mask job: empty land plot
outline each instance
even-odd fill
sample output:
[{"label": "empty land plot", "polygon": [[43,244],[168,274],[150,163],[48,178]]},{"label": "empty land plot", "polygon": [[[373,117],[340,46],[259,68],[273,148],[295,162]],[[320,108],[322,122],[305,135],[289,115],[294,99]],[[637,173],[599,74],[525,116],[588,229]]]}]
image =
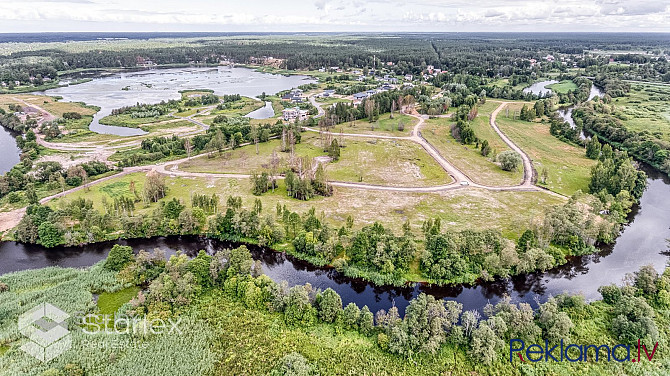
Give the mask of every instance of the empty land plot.
[{"label": "empty land plot", "polygon": [[[344,224],[350,214],[355,220],[355,228],[378,222],[399,232],[404,222],[408,220],[417,236],[421,231],[421,224],[425,219],[438,217],[442,219],[442,227],[455,230],[473,229],[480,230],[494,228],[500,229],[506,237],[516,238],[535,221],[543,218],[545,209],[553,205],[562,204],[564,200],[544,192],[493,192],[477,189],[466,189],[435,193],[405,193],[336,187],[332,197],[317,197],[308,201],[295,200],[287,196],[284,184],[280,181],[276,190],[256,197],[251,192],[251,183],[249,179],[174,177],[166,177],[167,195],[163,200],[179,199],[190,208],[192,192],[209,195],[216,194],[220,197],[219,207],[224,209],[227,196],[241,196],[244,207],[251,208],[257,198],[261,200],[264,214],[269,213],[279,204],[299,213],[305,213],[313,207],[331,223],[337,227]],[[123,176],[51,201],[48,205],[53,206],[79,198],[92,199],[95,209],[104,210],[103,197],[108,203],[121,196],[134,197],[130,190],[131,184],[140,195],[147,177],[143,172]],[[134,215],[145,215],[160,207],[160,202],[147,205],[137,202]]]},{"label": "empty land plot", "polygon": [[[439,164],[426,153],[421,146],[410,141],[399,140],[353,139],[345,137],[341,142],[340,160],[326,164],[327,177],[331,180],[395,186],[426,186],[447,184],[453,181]],[[291,158],[289,153],[281,152],[280,140],[272,140],[265,143],[260,143],[258,155],[253,144],[219,154],[215,152],[213,159],[205,156],[182,163],[179,168],[184,171],[195,172],[248,174],[252,172],[270,168],[273,152],[279,160],[278,170],[283,171],[291,166]],[[312,158],[319,156],[325,156],[319,135],[315,133],[303,133],[301,143],[295,146],[294,156]]]},{"label": "empty land plot", "polygon": [[[523,173],[521,169],[511,172],[505,171],[489,157],[482,156],[480,150],[473,145],[464,145],[452,137],[451,132],[452,120],[445,118],[437,118],[426,121],[422,129],[422,136],[437,149],[443,157],[458,168],[476,183],[492,186],[510,186],[520,184],[523,179]],[[488,123],[488,116],[482,113],[473,121],[475,132],[486,130]],[[498,139],[496,150],[499,153],[507,149],[505,145],[497,135],[494,136],[486,131],[489,136],[485,137],[477,133],[478,137],[489,139],[489,143]]]},{"label": "empty land plot", "polygon": [[546,186],[553,191],[569,196],[580,190],[587,192],[590,179],[590,173],[592,166],[597,162],[586,158],[584,149],[560,141],[549,133],[549,127],[546,123],[527,122],[504,117],[501,112],[496,121],[500,129],[530,157],[538,174],[542,173],[543,168],[547,170],[548,177]]}]

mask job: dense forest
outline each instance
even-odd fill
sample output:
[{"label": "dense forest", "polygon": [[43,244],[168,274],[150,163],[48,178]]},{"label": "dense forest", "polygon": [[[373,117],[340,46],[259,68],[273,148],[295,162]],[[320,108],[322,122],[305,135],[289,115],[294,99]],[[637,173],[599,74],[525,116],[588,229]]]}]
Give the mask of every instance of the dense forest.
[{"label": "dense forest", "polygon": [[[365,34],[338,36],[329,35],[297,36],[283,36],[275,38],[247,37],[242,44],[239,37],[211,39],[204,37],[191,44],[179,47],[149,48],[130,47],[117,50],[101,48],[86,49],[80,52],[68,52],[57,49],[16,52],[0,57],[0,81],[27,83],[45,78],[57,78],[57,73],[80,69],[123,67],[132,68],[147,60],[159,65],[190,64],[217,64],[221,60],[231,60],[237,63],[250,63],[252,57],[270,56],[283,60],[283,69],[318,69],[322,67],[378,67],[388,62],[394,63],[389,67],[395,74],[420,73],[430,66],[451,72],[489,78],[534,75],[554,69],[564,71],[569,67],[557,59],[532,66],[531,59],[539,61],[550,55],[566,55],[574,65],[586,69],[589,75],[606,74],[611,77],[670,81],[670,64],[661,54],[668,52],[669,46],[663,36],[650,34],[641,39],[633,35],[617,34],[611,36],[568,34],[510,34],[505,36],[481,34],[393,34],[374,35]],[[632,51],[627,54],[614,54],[611,58],[620,64],[608,65],[611,55],[604,53],[584,53],[588,51]]]}]

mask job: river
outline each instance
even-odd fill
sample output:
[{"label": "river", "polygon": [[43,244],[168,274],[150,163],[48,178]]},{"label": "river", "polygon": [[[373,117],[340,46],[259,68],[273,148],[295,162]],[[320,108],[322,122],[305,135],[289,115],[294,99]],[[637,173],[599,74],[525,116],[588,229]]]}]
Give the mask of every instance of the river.
[{"label": "river", "polygon": [[[550,296],[566,292],[573,294],[581,293],[589,300],[599,299],[597,288],[602,285],[621,282],[627,273],[631,273],[650,263],[662,272],[668,259],[666,239],[670,237],[670,199],[670,178],[653,170],[645,168],[648,175],[648,188],[630,216],[631,222],[625,226],[615,245],[603,249],[597,254],[573,258],[566,264],[544,273],[536,273],[470,286],[463,285],[449,286],[431,286],[420,284],[404,287],[375,286],[371,283],[345,277],[333,269],[315,267],[286,255],[256,246],[249,246],[255,259],[262,260],[264,273],[276,281],[286,280],[290,285],[309,283],[319,289],[332,288],[340,294],[345,305],[351,302],[361,305],[368,305],[373,312],[391,307],[393,303],[403,312],[410,299],[422,292],[462,303],[465,309],[480,309],[488,303],[495,303],[504,296],[510,296],[513,302],[526,302],[536,306],[536,301],[544,301]],[[27,269],[58,265],[65,267],[81,267],[88,266],[104,258],[114,242],[108,242],[78,247],[58,247],[50,250],[37,245],[2,242],[0,246],[0,274]],[[132,246],[135,250],[161,248],[169,254],[179,249],[193,256],[202,248],[209,252],[237,245],[198,237],[189,236],[146,239],[123,240],[118,243]]]},{"label": "river", "polygon": [[[670,238],[670,179],[665,175],[643,166],[648,175],[648,188],[630,215],[630,220],[613,246],[605,247],[597,254],[573,258],[566,264],[544,273],[533,273],[476,285],[434,286],[420,284],[404,287],[376,286],[364,281],[345,277],[333,269],[315,267],[307,263],[262,247],[249,246],[254,258],[262,261],[264,273],[276,281],[286,280],[290,285],[309,283],[319,289],[332,288],[340,294],[345,305],[352,301],[360,306],[367,305],[374,312],[396,305],[402,313],[411,299],[421,292],[429,293],[437,297],[461,302],[466,310],[474,309],[480,310],[488,303],[494,303],[507,295],[515,302],[526,302],[534,305],[560,293],[582,294],[589,300],[599,299],[598,286],[621,282],[627,273],[632,273],[644,265],[652,264],[661,272],[668,260],[666,239]],[[50,250],[37,245],[29,245],[10,242],[0,242],[0,274],[16,271],[52,266],[81,267],[89,266],[105,258],[114,241],[78,247],[58,247]],[[117,243],[131,245],[135,250],[161,248],[171,255],[179,249],[193,256],[202,248],[211,253],[219,249],[237,245],[205,238],[189,236],[146,239],[121,240]]]},{"label": "river", "polygon": [[[146,133],[138,128],[119,127],[100,124],[98,120],[110,114],[113,109],[143,103],[157,103],[161,101],[181,98],[180,90],[211,89],[216,95],[233,94],[254,98],[264,93],[272,94],[317,81],[309,77],[297,75],[286,76],[264,73],[246,68],[216,67],[214,68],[181,68],[145,70],[134,72],[120,73],[97,78],[85,83],[48,90],[39,94],[62,97],[65,101],[80,102],[101,107],[100,111],[96,113],[89,128],[94,132],[124,136],[140,135]],[[262,117],[269,113],[267,103],[266,106],[249,114],[250,117],[257,119],[274,116],[274,110],[270,116]]]}]

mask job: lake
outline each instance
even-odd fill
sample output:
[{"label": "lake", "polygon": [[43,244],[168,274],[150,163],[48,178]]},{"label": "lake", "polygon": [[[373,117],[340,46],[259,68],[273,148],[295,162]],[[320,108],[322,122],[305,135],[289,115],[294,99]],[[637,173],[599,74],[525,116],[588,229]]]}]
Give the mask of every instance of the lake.
[{"label": "lake", "polygon": [[[93,132],[126,136],[145,134],[141,129],[103,125],[99,123],[100,119],[110,114],[113,109],[143,103],[157,103],[161,101],[181,98],[180,90],[211,89],[216,95],[233,94],[254,98],[264,93],[269,95],[317,81],[309,77],[298,75],[285,76],[259,72],[248,68],[216,67],[212,68],[182,68],[145,70],[134,72],[120,73],[97,78],[85,83],[48,90],[39,94],[63,97],[64,101],[79,102],[97,106],[102,109],[95,115],[90,127]],[[274,116],[274,110],[269,117],[267,103],[266,106],[248,115],[253,118],[265,118]]]}]

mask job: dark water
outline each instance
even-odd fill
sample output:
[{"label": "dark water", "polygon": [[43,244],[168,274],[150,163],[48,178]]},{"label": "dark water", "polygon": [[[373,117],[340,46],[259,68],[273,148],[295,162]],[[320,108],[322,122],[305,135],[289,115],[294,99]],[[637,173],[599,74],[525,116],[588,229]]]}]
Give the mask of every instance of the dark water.
[{"label": "dark water", "polygon": [[9,171],[12,167],[20,161],[19,157],[20,151],[16,144],[15,137],[19,134],[1,126],[0,127],[0,175],[4,174]]},{"label": "dark water", "polygon": [[[355,302],[360,306],[368,305],[373,312],[391,307],[394,303],[403,313],[410,299],[422,292],[462,303],[465,309],[480,309],[489,302],[494,303],[507,294],[515,302],[527,302],[535,305],[537,301],[545,301],[549,296],[566,292],[573,294],[582,293],[589,301],[600,298],[596,288],[602,285],[621,282],[627,273],[632,273],[643,265],[652,264],[660,271],[664,270],[668,258],[666,240],[670,235],[670,180],[665,175],[649,170],[648,188],[641,200],[640,204],[631,215],[632,220],[625,228],[614,246],[605,248],[598,254],[574,258],[567,264],[544,273],[534,273],[505,280],[484,283],[474,286],[439,286],[417,285],[406,287],[375,286],[370,283],[345,277],[333,269],[318,268],[286,255],[256,246],[249,246],[255,259],[261,259],[265,273],[276,281],[286,280],[291,285],[309,283],[319,289],[332,288],[341,295],[344,303]],[[39,246],[5,242],[0,244],[0,274],[20,270],[57,265],[65,267],[79,267],[88,266],[104,258],[114,242],[99,243],[82,247],[62,247],[48,250]],[[117,241],[118,243],[132,246],[135,250],[161,248],[170,254],[179,249],[193,256],[202,248],[211,253],[219,249],[237,245],[198,237],[189,236]]]}]

